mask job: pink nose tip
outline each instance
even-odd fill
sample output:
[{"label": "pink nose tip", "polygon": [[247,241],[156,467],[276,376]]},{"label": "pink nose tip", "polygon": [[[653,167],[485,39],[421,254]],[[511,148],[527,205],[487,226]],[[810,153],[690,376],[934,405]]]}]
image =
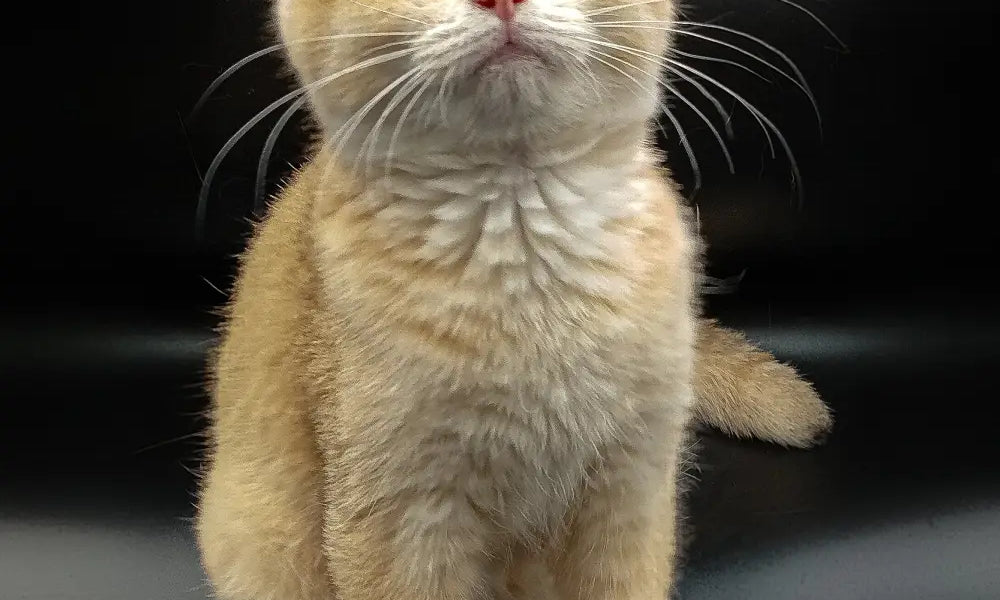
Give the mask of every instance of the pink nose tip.
[{"label": "pink nose tip", "polygon": [[504,21],[509,21],[513,19],[515,12],[514,5],[522,2],[525,0],[472,0],[478,5],[483,8],[493,10],[500,19]]}]

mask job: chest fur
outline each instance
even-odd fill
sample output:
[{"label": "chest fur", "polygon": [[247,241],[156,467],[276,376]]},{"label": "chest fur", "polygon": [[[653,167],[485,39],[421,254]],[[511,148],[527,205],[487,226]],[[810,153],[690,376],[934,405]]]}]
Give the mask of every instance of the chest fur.
[{"label": "chest fur", "polygon": [[593,194],[573,193],[589,169],[568,178],[562,170],[528,173],[505,167],[488,167],[476,177],[418,173],[410,183],[397,178],[393,195],[372,194],[319,224],[315,234],[323,314],[323,344],[335,349],[337,359],[317,368],[315,375],[336,371],[326,391],[332,409],[320,420],[337,423],[338,435],[357,436],[345,445],[381,448],[379,470],[399,477],[357,483],[376,496],[397,494],[402,481],[424,492],[448,489],[524,536],[556,526],[601,458],[615,449],[653,436],[664,422],[684,418],[689,367],[689,295],[686,291],[682,239],[678,237],[673,251],[664,244],[663,229],[651,225],[649,189],[641,178],[606,178]]}]

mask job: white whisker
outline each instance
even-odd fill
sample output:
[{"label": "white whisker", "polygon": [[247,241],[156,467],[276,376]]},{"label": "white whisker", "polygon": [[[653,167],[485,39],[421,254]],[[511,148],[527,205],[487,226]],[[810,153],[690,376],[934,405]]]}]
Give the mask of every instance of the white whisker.
[{"label": "white whisker", "polygon": [[590,87],[594,94],[594,101],[600,103],[603,97],[601,90],[602,86],[606,88],[602,82],[597,78],[589,64],[585,62],[581,67],[582,77],[586,79],[590,83]]},{"label": "white whisker", "polygon": [[[266,141],[258,163],[254,193],[255,211],[260,213],[264,207],[266,190],[266,176],[267,168],[274,147],[280,134],[294,114],[299,111],[308,100],[308,94],[298,100],[279,118]],[[393,47],[412,44],[409,40],[399,42],[393,42],[379,45],[363,54],[362,59],[378,51]]]},{"label": "white whisker", "polygon": [[[769,131],[762,120],[757,116],[760,114],[758,110],[741,96],[714,80],[712,80],[718,86],[732,96],[746,108],[757,121],[763,132],[769,148],[772,159],[776,157],[776,151]],[[672,73],[687,82],[693,85],[699,85],[696,79],[677,69],[674,65],[693,70],[682,62],[669,59],[665,59],[665,67]],[[709,76],[703,74],[704,78]]]},{"label": "white whisker", "polygon": [[341,77],[360,70],[413,54],[416,50],[410,49],[396,51],[355,64],[333,74],[323,77],[308,85],[288,93],[272,103],[259,112],[230,137],[217,154],[206,171],[204,182],[200,192],[196,208],[196,229],[199,237],[203,235],[207,205],[208,196],[214,177],[225,158],[236,144],[257,124],[283,105],[300,96],[329,84]]},{"label": "white whisker", "polygon": [[833,31],[824,21],[813,12],[791,0],[777,0],[780,2],[793,7],[806,14],[807,15],[818,24],[840,45],[843,50],[847,50],[847,46]]},{"label": "white whisker", "polygon": [[[692,102],[683,95],[676,87],[653,74],[630,62],[606,53],[595,51],[606,57],[622,62],[639,71],[651,77],[666,88],[683,102],[705,122],[716,139],[726,160],[730,173],[735,173],[735,167],[730,153],[721,134],[708,117]],[[607,47],[614,48],[658,65],[663,65],[664,58],[658,55],[629,47],[599,40],[587,39],[586,41]],[[727,126],[727,133],[730,119],[728,114],[717,99],[713,96],[702,86],[694,84],[714,105]]]},{"label": "white whisker", "polygon": [[648,23],[658,23],[654,21],[619,21],[597,23],[594,27],[628,28],[660,30],[699,39],[731,49],[752,59],[757,62],[766,66],[790,81],[804,93],[810,102],[820,128],[822,131],[822,119],[817,102],[813,93],[797,65],[785,54],[773,46],[755,37],[733,29],[721,26],[680,21],[676,22],[664,21],[660,23],[672,23],[676,25],[690,25],[726,31],[754,41],[776,54],[786,62],[796,75],[797,79],[793,77],[772,63],[736,45],[713,37],[679,28],[654,25]]},{"label": "white whisker", "polygon": [[[381,91],[374,96],[348,119],[340,129],[332,135],[329,144],[338,139],[332,154],[338,160],[344,160],[343,152],[345,147],[367,115],[380,101],[404,82],[426,67],[418,66],[410,69],[385,86]],[[360,160],[360,152],[352,164],[352,172],[356,169]]]},{"label": "white whisker", "polygon": [[360,55],[358,59],[364,59],[380,51],[393,47],[411,45],[413,44],[413,40],[404,40],[402,41],[392,42],[380,45],[367,50]]},{"label": "white whisker", "polygon": [[741,63],[727,59],[691,53],[675,49],[671,49],[669,54],[677,55],[692,59],[729,65],[740,69],[768,83],[773,83],[760,73]]},{"label": "white whisker", "polygon": [[429,23],[421,20],[391,12],[387,10],[371,6],[367,4],[360,2],[357,0],[349,0],[353,3],[371,10],[385,14],[408,21],[418,23],[429,27],[433,26]]},{"label": "white whisker", "polygon": [[[803,87],[809,87],[806,79],[797,64],[785,53],[775,46],[758,37],[737,29],[711,23],[701,23],[685,21],[679,21],[674,24],[683,27],[688,26],[725,32],[751,41],[768,50],[780,58],[792,71]],[[716,38],[708,38],[708,40],[717,43],[721,41]]]},{"label": "white whisker", "polygon": [[667,0],[642,0],[638,1],[599,9],[584,13],[584,16],[589,17],[625,9],[626,8],[663,2]]},{"label": "white whisker", "polygon": [[421,85],[421,77],[426,74],[427,68],[415,72],[412,77],[401,86],[387,104],[384,110],[367,135],[359,148],[359,156],[366,156],[365,172],[368,173],[371,167],[372,159],[372,154],[375,149],[382,127],[393,111],[414,90]]},{"label": "white whisker", "polygon": [[212,81],[200,97],[190,112],[187,120],[192,122],[203,107],[205,103],[222,84],[237,71],[251,62],[264,56],[281,50],[294,45],[323,42],[344,39],[372,37],[407,36],[415,36],[419,33],[393,31],[391,32],[350,33],[294,40],[284,43],[275,44],[254,52],[236,62]]},{"label": "white whisker", "polygon": [[453,65],[447,68],[439,86],[437,97],[437,103],[442,122],[447,123],[446,104],[446,91],[451,84],[456,73],[456,67]]},{"label": "white whisker", "polygon": [[[731,114],[722,106],[721,102],[702,85],[695,80],[689,78],[684,80],[695,87],[716,109],[723,121],[725,131],[729,140],[735,137],[732,129],[731,118]],[[613,47],[633,54],[662,66],[666,66],[665,58],[657,54],[646,51],[630,46],[613,44]],[[727,160],[731,174],[734,170],[732,160],[728,157]],[[685,100],[678,90],[670,86],[670,90]],[[603,40],[609,40],[606,35],[596,34]],[[692,55],[691,56],[697,57],[700,55]]]},{"label": "white whisker", "polygon": [[[801,207],[803,201],[804,193],[799,167],[790,146],[784,136],[771,120],[765,116],[762,112],[738,94],[714,78],[697,69],[678,61],[667,59],[666,60],[677,67],[688,71],[715,85],[728,94],[745,107],[761,124],[763,129],[765,124],[776,136],[783,148],[789,161],[793,180],[793,186],[797,188],[799,206]],[[671,71],[681,77],[681,73],[671,67]],[[772,144],[772,157],[774,156]]]},{"label": "white whisker", "polygon": [[419,99],[423,94],[433,83],[434,77],[427,77],[424,83],[414,94],[405,106],[401,113],[391,136],[386,155],[385,164],[386,176],[389,173],[394,155],[394,149],[404,124]]},{"label": "white whisker", "polygon": [[[685,152],[692,167],[695,179],[694,187],[696,191],[700,188],[702,182],[700,168],[696,157],[692,147],[682,127],[666,105],[660,102],[659,106],[667,117],[672,123],[677,131],[681,145]],[[637,85],[643,91],[652,92],[634,77],[618,67],[592,54],[593,50],[587,52],[589,57],[618,72]],[[663,129],[661,124],[656,122],[665,137],[669,137]]]},{"label": "white whisker", "polygon": [[254,190],[254,200],[255,212],[261,213],[265,205],[266,183],[267,168],[274,148],[280,135],[296,112],[302,109],[309,99],[308,94],[304,94],[290,105],[288,109],[280,116],[266,139],[257,167]]}]

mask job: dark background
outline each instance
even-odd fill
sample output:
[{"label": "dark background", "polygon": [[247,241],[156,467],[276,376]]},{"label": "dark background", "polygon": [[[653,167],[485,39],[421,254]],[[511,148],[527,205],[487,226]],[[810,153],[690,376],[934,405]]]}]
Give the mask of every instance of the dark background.
[{"label": "dark background", "polygon": [[[689,111],[677,109],[702,161],[704,185],[695,197],[710,248],[710,273],[721,278],[747,269],[738,294],[710,298],[708,310],[807,372],[838,414],[830,444],[810,453],[705,435],[689,498],[690,539],[681,598],[988,598],[1000,588],[1000,450],[995,372],[1000,365],[994,182],[1000,174],[995,96],[997,5],[992,2],[802,0],[848,44],[844,51],[809,18],[777,0],[690,1],[689,15],[756,34],[796,59],[816,94],[825,126],[821,140],[807,100],[785,80],[767,84],[720,65],[702,65],[762,109],[786,133],[805,176],[805,200],[798,210],[787,161],[769,159],[763,136],[744,112],[734,110],[736,176],[729,175],[709,133]],[[230,133],[288,88],[277,61],[259,60],[228,82],[193,123],[184,117],[212,78],[237,59],[264,46],[261,2],[177,0],[168,3],[114,2],[69,7],[41,3],[7,19],[3,219],[0,224],[0,595],[5,598],[204,599],[189,522],[205,400],[200,385],[204,353],[213,340],[211,310],[222,302],[252,213],[254,169],[266,128],[247,138],[226,161],[212,191],[206,240],[194,237],[194,212],[201,174]],[[294,127],[282,139],[269,176],[273,185],[299,160],[303,135]],[[689,186],[694,179],[676,145],[666,143],[679,179]],[[682,50],[739,58],[684,38]]]}]

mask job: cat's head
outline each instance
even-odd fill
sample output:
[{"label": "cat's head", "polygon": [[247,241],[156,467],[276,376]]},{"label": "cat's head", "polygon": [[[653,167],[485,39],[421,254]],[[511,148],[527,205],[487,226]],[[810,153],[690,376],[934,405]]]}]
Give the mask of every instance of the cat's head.
[{"label": "cat's head", "polygon": [[303,85],[309,86],[312,106],[328,138],[343,138],[353,131],[346,145],[356,151],[370,132],[383,152],[393,134],[411,144],[422,135],[432,139],[435,133],[476,144],[516,142],[525,138],[539,139],[575,128],[605,127],[622,122],[645,123],[657,111],[659,62],[669,46],[668,30],[676,12],[673,0],[276,0],[276,15],[282,39]]}]

